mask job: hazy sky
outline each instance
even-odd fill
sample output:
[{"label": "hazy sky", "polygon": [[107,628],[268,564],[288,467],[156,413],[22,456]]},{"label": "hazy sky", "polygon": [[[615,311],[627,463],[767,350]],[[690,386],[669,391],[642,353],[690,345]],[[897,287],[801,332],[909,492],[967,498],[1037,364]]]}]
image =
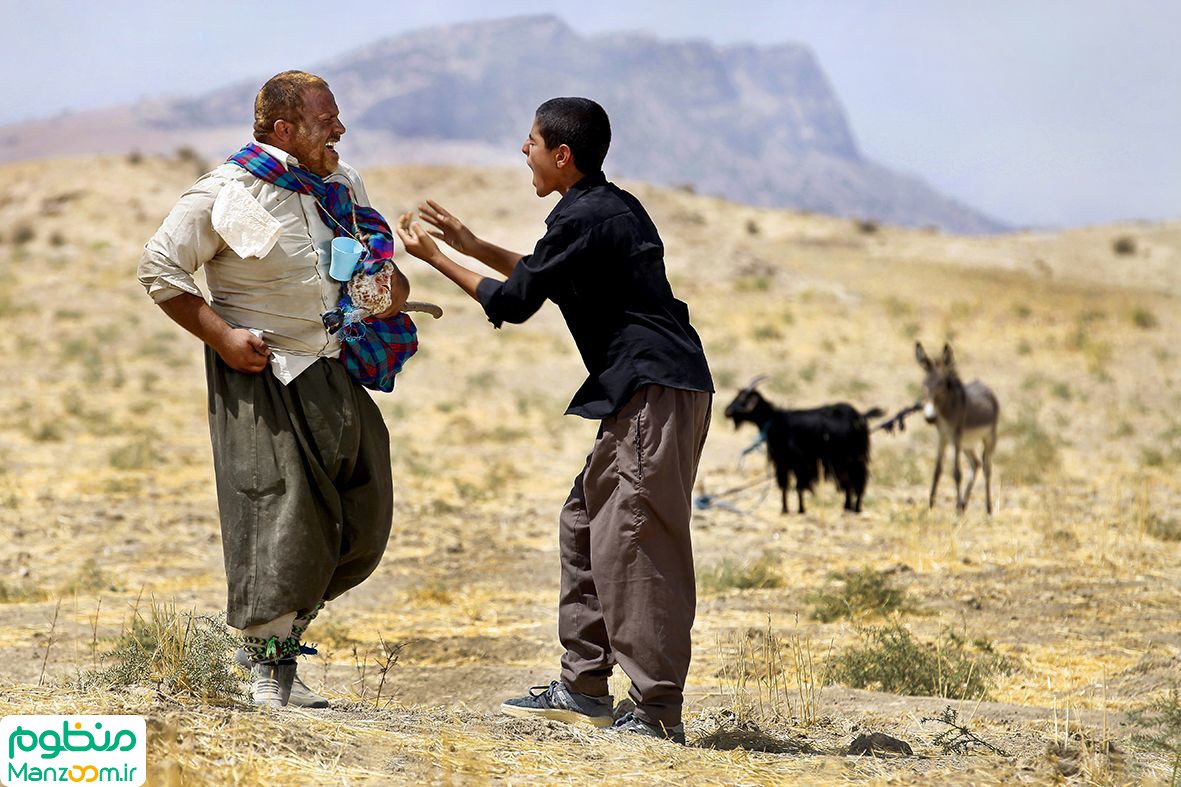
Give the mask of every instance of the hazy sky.
[{"label": "hazy sky", "polygon": [[438,3],[371,0],[266,3],[88,0],[0,0],[5,39],[0,51],[0,123],[165,95],[187,95],[246,78],[263,78],[289,67],[306,67],[379,38],[422,27],[525,13],[556,13],[581,33],[636,29],[667,38],[703,38],[717,43],[798,41],[812,47],[841,100],[865,156],[922,178],[950,195],[1014,225],[1073,225],[1126,219],[1181,218],[1181,3],[1176,0],[778,0],[643,2],[620,0],[573,3],[522,0]]}]

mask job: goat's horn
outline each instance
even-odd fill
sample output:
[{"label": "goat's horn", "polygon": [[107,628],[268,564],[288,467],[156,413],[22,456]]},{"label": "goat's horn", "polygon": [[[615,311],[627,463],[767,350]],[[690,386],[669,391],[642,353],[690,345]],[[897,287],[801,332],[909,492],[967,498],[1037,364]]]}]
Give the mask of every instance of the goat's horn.
[{"label": "goat's horn", "polygon": [[751,381],[746,387],[745,390],[749,390],[754,388],[758,384],[764,380],[767,379],[767,375],[759,375],[754,378]]},{"label": "goat's horn", "polygon": [[436,319],[442,318],[443,312],[442,308],[434,304],[426,302],[407,301],[404,305],[402,310],[406,312],[410,311],[427,313],[431,315]]}]

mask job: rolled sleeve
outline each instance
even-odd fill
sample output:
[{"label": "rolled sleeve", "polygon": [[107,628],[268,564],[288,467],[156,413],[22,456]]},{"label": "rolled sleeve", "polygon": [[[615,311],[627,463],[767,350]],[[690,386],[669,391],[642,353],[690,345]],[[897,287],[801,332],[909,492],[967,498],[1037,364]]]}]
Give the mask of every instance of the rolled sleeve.
[{"label": "rolled sleeve", "polygon": [[489,319],[495,327],[500,327],[503,322],[522,323],[538,311],[547,299],[553,296],[556,283],[568,279],[567,274],[582,258],[588,242],[588,235],[567,224],[555,224],[537,244],[532,254],[521,258],[506,281],[502,283],[486,278],[477,286],[477,296]]},{"label": "rolled sleeve", "polygon": [[503,283],[490,278],[483,278],[477,287],[477,298],[489,319],[496,328],[500,328],[504,321],[497,316],[496,306],[494,304],[496,298],[503,287]]},{"label": "rolled sleeve", "polygon": [[146,245],[137,268],[137,277],[155,303],[161,303],[186,292],[203,297],[192,276],[199,267],[215,257],[224,246],[224,242],[213,228],[211,219],[213,203],[224,181],[212,178],[205,178],[196,184],[180,198],[157,231]]}]

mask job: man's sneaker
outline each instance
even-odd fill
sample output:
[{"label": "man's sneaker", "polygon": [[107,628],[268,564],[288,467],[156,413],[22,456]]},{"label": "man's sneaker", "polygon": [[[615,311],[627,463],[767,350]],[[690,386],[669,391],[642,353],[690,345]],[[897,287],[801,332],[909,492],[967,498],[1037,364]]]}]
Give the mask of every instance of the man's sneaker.
[{"label": "man's sneaker", "polygon": [[611,696],[594,697],[574,692],[559,681],[553,681],[547,686],[532,687],[527,696],[508,700],[501,704],[501,711],[507,715],[524,718],[542,718],[575,724],[582,724],[598,727],[611,726],[613,701]]},{"label": "man's sneaker", "polygon": [[[293,678],[287,705],[295,707],[308,708],[329,708],[330,704],[327,699],[311,690],[302,680],[296,672]],[[235,653],[235,662],[245,670],[251,671],[254,665],[249,656],[244,649],[240,648]]]},{"label": "man's sneaker", "polygon": [[660,739],[666,739],[682,745],[686,743],[684,727],[682,723],[671,727],[660,724],[651,724],[636,717],[634,713],[628,712],[615,721],[611,728],[611,732],[624,733],[632,733]]},{"label": "man's sneaker", "polygon": [[295,675],[295,664],[293,662],[286,664],[254,664],[251,669],[251,681],[250,686],[252,701],[257,705],[278,708],[282,708],[288,704]]},{"label": "man's sneaker", "polygon": [[330,704],[327,699],[311,690],[296,673],[293,677],[293,681],[288,702],[289,706],[305,708],[329,708]]}]

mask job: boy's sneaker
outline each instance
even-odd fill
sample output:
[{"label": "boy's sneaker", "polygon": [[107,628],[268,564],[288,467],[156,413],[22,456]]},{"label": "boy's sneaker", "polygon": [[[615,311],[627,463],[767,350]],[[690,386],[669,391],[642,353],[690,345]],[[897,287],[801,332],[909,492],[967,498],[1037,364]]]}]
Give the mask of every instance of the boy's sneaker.
[{"label": "boy's sneaker", "polygon": [[547,686],[532,687],[527,696],[508,700],[501,704],[501,711],[507,715],[523,718],[542,718],[575,724],[582,724],[602,728],[612,725],[613,698],[609,695],[594,697],[574,692],[559,681],[553,681]]},{"label": "boy's sneaker", "polygon": [[[296,671],[293,676],[287,705],[295,707],[308,708],[329,708],[330,704],[327,699],[311,690],[302,680]],[[254,666],[249,656],[244,649],[240,648],[235,652],[235,661],[239,666],[248,671],[252,671]]]},{"label": "boy's sneaker", "polygon": [[250,689],[252,701],[257,705],[276,708],[282,708],[288,704],[295,672],[295,663],[273,664],[260,663],[252,665]]},{"label": "boy's sneaker", "polygon": [[684,727],[682,723],[671,727],[660,724],[651,724],[636,717],[634,713],[628,712],[615,721],[611,728],[611,732],[624,733],[632,733],[650,737],[669,740],[682,745],[686,743]]}]

